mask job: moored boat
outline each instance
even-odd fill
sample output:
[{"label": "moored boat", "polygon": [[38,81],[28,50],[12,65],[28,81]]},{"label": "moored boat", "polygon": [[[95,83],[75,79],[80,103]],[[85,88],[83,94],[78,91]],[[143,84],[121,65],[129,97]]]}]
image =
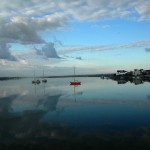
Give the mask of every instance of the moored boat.
[{"label": "moored boat", "polygon": [[74,81],[70,81],[70,85],[76,85],[74,86],[78,85],[81,85],[81,82],[75,79],[75,66],[74,69]]}]

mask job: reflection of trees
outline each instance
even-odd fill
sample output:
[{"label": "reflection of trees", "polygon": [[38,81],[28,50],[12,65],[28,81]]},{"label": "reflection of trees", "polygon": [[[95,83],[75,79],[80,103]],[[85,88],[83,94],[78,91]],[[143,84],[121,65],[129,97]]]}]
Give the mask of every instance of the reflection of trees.
[{"label": "reflection of trees", "polygon": [[136,85],[141,84],[145,82],[150,82],[150,78],[143,77],[137,76],[139,77],[125,76],[126,75],[121,76],[117,76],[113,75],[115,76],[110,76],[106,77],[109,78],[113,80],[117,81],[118,84],[124,84],[128,82],[134,83]]}]

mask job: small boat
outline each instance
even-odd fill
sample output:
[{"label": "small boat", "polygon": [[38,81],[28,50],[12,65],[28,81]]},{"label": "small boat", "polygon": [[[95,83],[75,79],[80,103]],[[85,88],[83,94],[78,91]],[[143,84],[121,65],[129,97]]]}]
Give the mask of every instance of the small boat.
[{"label": "small boat", "polygon": [[40,80],[34,80],[33,79],[32,84],[40,84]]},{"label": "small boat", "polygon": [[36,84],[36,81],[34,80],[33,79],[32,84]]},{"label": "small boat", "polygon": [[[47,79],[46,79],[42,79],[42,82],[45,83],[47,82]],[[44,69],[43,71],[43,78],[44,78]]]},{"label": "small boat", "polygon": [[75,66],[74,69],[74,81],[72,81],[71,80],[70,85],[72,85],[76,86],[81,85],[81,82],[75,79]]},{"label": "small boat", "polygon": [[36,83],[39,84],[40,84],[40,80],[36,80]]},{"label": "small boat", "polygon": [[45,83],[47,82],[47,79],[43,79],[42,82]]},{"label": "small boat", "polygon": [[81,82],[76,80],[77,81],[72,81],[71,80],[70,85],[81,85]]},{"label": "small boat", "polygon": [[32,84],[36,84],[35,75],[35,69],[34,72],[34,80],[32,80]]},{"label": "small boat", "polygon": [[32,80],[32,84],[40,84],[40,80],[38,78],[36,81],[35,76],[35,70],[34,72],[34,80]]}]

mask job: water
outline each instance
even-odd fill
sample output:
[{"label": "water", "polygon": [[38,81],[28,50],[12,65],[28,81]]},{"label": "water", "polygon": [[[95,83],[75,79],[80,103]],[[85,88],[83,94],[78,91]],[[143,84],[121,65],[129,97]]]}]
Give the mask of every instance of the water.
[{"label": "water", "polygon": [[49,78],[47,83],[42,83],[38,85],[31,84],[31,78],[15,80],[0,81],[0,144],[7,147],[18,144],[31,147],[39,145],[40,143],[44,143],[45,148],[52,146],[56,149],[71,147],[71,149],[76,149],[80,148],[85,149],[89,148],[94,149],[101,147],[108,148],[108,144],[115,147],[124,146],[126,149],[130,147],[143,148],[143,146],[149,146],[150,138],[150,82],[145,82],[141,84],[136,84],[128,82],[124,84],[118,84],[116,81],[103,79],[96,77],[98,78],[79,78],[82,84],[78,86],[70,86],[69,83],[73,78]]}]

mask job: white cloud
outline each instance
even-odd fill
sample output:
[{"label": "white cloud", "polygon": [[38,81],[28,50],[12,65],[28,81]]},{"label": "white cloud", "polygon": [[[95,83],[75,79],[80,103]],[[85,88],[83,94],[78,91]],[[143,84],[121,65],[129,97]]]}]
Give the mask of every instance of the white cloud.
[{"label": "white cloud", "polygon": [[91,26],[91,28],[104,29],[110,29],[112,27],[109,25],[105,25],[95,24]]},{"label": "white cloud", "polygon": [[60,13],[56,13],[52,15],[47,15],[42,18],[29,18],[20,16],[16,16],[9,19],[10,20],[3,19],[5,18],[0,18],[0,58],[5,59],[14,60],[14,58],[11,54],[9,49],[8,46],[9,43],[13,43],[30,44],[41,44],[46,42],[38,35],[39,32],[48,30],[50,31],[59,29],[63,27],[67,24],[67,19]]},{"label": "white cloud", "polygon": [[0,16],[8,16],[20,14],[22,16],[29,16],[27,17],[36,16],[41,17],[43,16],[61,12],[63,14],[81,21],[86,20],[95,20],[113,18],[119,17],[120,18],[128,18],[137,14],[138,18],[137,19],[149,20],[150,18],[150,1],[146,0],[122,0],[124,1],[118,0],[84,0],[76,1],[64,0],[62,1],[58,0],[52,1],[54,0],[42,0],[44,1],[38,0],[27,0],[29,1],[12,0],[10,4],[10,0],[1,0],[0,10],[1,10]]},{"label": "white cloud", "polygon": [[139,18],[137,18],[139,21],[150,20],[150,1],[146,0],[137,0],[139,1],[135,1],[133,4],[133,6],[136,12],[139,16]]},{"label": "white cloud", "polygon": [[63,15],[59,14],[56,13],[56,14],[51,15],[43,17],[44,18],[30,18],[17,16],[13,17],[8,21],[4,19],[1,19],[0,22],[1,26],[0,27],[0,37],[7,40],[8,43],[15,42],[20,42],[25,44],[32,43],[44,43],[44,41],[39,37],[37,33],[41,31],[50,30],[56,30],[65,26],[67,22],[67,21]]},{"label": "white cloud", "polygon": [[78,52],[81,51],[93,51],[91,52],[98,51],[103,51],[114,50],[121,49],[136,48],[150,46],[150,40],[146,40],[144,41],[138,41],[126,44],[119,45],[117,44],[109,45],[105,45],[89,46],[79,46],[71,48],[63,49],[58,53],[63,54]]},{"label": "white cloud", "polygon": [[[5,43],[18,42],[23,44],[36,43],[42,43],[44,42],[38,34],[39,32],[48,31],[46,30],[52,31],[64,28],[68,24],[68,20],[71,18],[80,21],[89,21],[105,19],[118,18],[124,18],[131,19],[136,17],[137,20],[150,20],[150,1],[144,0],[126,0],[122,1],[116,0],[89,0],[71,1],[65,0],[61,1],[57,0],[54,1],[50,0],[43,0],[45,1],[37,0],[27,0],[29,1],[11,0],[11,4],[9,0],[1,0],[0,11],[1,9],[0,15],[1,19],[0,20],[0,38],[5,40]],[[109,28],[106,26],[102,28]]]},{"label": "white cloud", "polygon": [[[39,61],[35,59],[40,59],[42,65],[46,64],[52,66],[53,62],[58,63],[63,60],[50,59],[52,56],[56,58],[57,54],[54,48],[52,53],[45,48],[35,52],[41,52],[51,60],[51,63],[49,64],[40,56],[42,55],[37,56],[36,53],[33,53],[34,57],[31,57],[28,52],[25,59],[22,58],[26,55],[18,56],[13,53],[11,53],[10,49],[9,44],[14,43],[29,44],[33,43],[37,44],[46,43],[39,35],[39,33],[47,31],[54,31],[62,29],[68,25],[69,20],[86,21],[95,21],[111,19],[120,18],[129,19],[133,19],[139,21],[150,20],[150,1],[146,0],[83,0],[75,0],[77,1],[65,0],[62,1],[58,0],[11,0],[1,0],[0,7],[0,59],[2,60],[6,59],[6,63],[3,61],[1,63],[4,68],[2,69],[11,69],[12,66],[7,65],[10,64],[8,60],[18,60],[18,67],[15,61],[12,62],[12,65],[19,68],[28,66],[29,67],[39,63]],[[87,46],[82,46],[74,47],[67,49],[60,50],[58,54],[62,54],[71,53],[78,51],[87,51],[85,50],[98,51],[111,50],[127,48],[138,47],[150,47],[150,41],[140,41],[136,42],[122,45],[109,45]],[[109,28],[109,25],[101,27],[102,28]],[[55,41],[60,44],[57,40]],[[47,48],[53,47],[52,46]]]},{"label": "white cloud", "polygon": [[103,24],[102,29],[109,29],[110,27],[110,25],[104,25]]}]

